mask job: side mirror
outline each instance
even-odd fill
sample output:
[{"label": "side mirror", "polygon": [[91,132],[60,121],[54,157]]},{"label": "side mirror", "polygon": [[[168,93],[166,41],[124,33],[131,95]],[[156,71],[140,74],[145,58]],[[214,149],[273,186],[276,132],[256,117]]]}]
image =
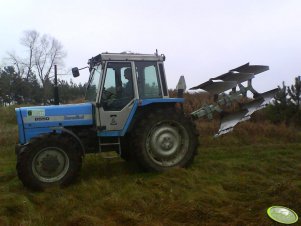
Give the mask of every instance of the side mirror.
[{"label": "side mirror", "polygon": [[75,68],[72,68],[72,73],[74,78],[79,76],[80,75],[79,70],[77,67],[73,67]]}]

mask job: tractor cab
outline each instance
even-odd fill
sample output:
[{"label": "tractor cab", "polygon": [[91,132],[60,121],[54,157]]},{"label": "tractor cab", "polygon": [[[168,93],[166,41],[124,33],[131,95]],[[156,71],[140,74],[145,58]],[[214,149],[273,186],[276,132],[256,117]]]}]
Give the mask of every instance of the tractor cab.
[{"label": "tractor cab", "polygon": [[[124,52],[126,53],[102,53],[92,58],[88,61],[90,73],[89,81],[86,92],[86,102],[92,102],[95,106],[96,124],[102,136],[104,135],[119,136],[121,132],[125,127],[128,120],[131,120],[130,114],[135,111],[138,105],[154,102],[162,102],[163,99],[169,99],[163,63],[165,59],[165,55],[151,54],[137,54]],[[78,77],[79,73],[73,68],[73,75]],[[106,133],[110,131],[114,131],[114,133]]]},{"label": "tractor cab", "polygon": [[[127,102],[123,99],[127,100],[138,99],[161,98],[168,97],[166,82],[163,63],[165,59],[165,55],[160,55],[124,53],[103,53],[90,59],[88,63],[90,67],[90,76],[86,96],[86,100],[91,102],[96,101],[98,96],[103,104],[108,105],[108,99],[111,99],[112,108],[124,108],[123,104]],[[122,102],[121,106],[114,106],[115,102]]]}]

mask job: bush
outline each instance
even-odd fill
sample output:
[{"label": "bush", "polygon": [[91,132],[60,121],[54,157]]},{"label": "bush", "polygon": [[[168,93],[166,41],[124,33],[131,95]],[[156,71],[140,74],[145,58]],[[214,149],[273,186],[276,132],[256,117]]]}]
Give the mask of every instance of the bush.
[{"label": "bush", "polygon": [[11,106],[7,107],[0,107],[0,124],[7,124],[5,123],[12,124],[16,124],[16,119],[15,110],[16,106]]}]

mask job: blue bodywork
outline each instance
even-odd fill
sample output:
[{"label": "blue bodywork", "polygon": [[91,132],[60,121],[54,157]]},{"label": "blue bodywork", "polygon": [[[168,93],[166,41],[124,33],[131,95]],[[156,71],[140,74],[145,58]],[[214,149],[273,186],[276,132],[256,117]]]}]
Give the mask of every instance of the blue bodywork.
[{"label": "blue bodywork", "polygon": [[97,135],[101,137],[117,137],[124,136],[126,133],[135,115],[138,106],[141,107],[152,104],[165,103],[183,103],[185,99],[181,98],[156,98],[152,99],[134,100],[134,105],[131,111],[123,129],[119,131],[104,131],[98,132],[98,134]]},{"label": "blue bodywork", "polygon": [[23,144],[28,143],[31,138],[44,134],[51,133],[55,127],[80,126],[93,125],[92,103],[85,103],[83,104],[57,105],[50,106],[46,106],[26,107],[16,108],[16,115],[18,124],[19,136],[19,144]]},{"label": "blue bodywork", "polygon": [[[55,130],[58,134],[63,130],[59,128],[74,126],[91,126],[95,125],[94,117],[95,118],[92,103],[84,103],[82,104],[56,105],[48,106],[23,107],[15,109],[18,125],[19,144],[22,145],[28,143],[33,138],[41,135],[42,134],[47,134],[51,133]],[[181,103],[185,100],[182,98],[158,98],[154,99],[135,100],[134,105],[122,130],[118,131],[100,131],[96,134],[101,137],[117,137],[125,135],[133,119],[138,108],[153,104],[162,103]]]}]

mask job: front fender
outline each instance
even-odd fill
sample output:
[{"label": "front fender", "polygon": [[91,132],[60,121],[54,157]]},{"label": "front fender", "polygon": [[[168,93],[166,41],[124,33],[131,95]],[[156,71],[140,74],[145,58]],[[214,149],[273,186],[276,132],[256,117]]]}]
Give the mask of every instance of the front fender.
[{"label": "front fender", "polygon": [[85,153],[85,149],[83,144],[78,136],[72,131],[66,128],[62,127],[51,127],[50,129],[52,130],[54,134],[59,133],[65,133],[69,135],[70,136],[76,140],[74,141],[77,141],[81,148],[81,152],[84,157]]},{"label": "front fender", "polygon": [[[77,142],[80,147],[80,150],[83,157],[85,154],[85,149],[83,144],[78,136],[72,131],[63,127],[51,127],[53,128],[48,128],[49,132],[50,130],[52,134],[60,134],[64,133],[69,135],[67,136],[70,136]],[[25,151],[26,151],[26,149],[30,143],[31,142],[24,144],[16,144],[15,147],[15,153],[17,156],[21,153]],[[48,134],[50,133],[43,133],[45,134],[40,134],[40,136],[50,135]]]}]

